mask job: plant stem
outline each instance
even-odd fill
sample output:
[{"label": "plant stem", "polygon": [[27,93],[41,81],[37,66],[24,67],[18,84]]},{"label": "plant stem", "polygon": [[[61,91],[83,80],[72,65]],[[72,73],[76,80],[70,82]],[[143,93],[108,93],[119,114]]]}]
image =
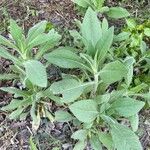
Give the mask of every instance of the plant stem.
[{"label": "plant stem", "polygon": [[94,85],[92,93],[91,91],[91,96],[92,98],[95,97],[97,90],[99,82],[98,81],[98,74],[96,72],[94,75]]},{"label": "plant stem", "polygon": [[93,94],[95,95],[98,87],[98,76],[97,72],[94,76],[94,80],[95,82],[94,86],[94,90]]}]

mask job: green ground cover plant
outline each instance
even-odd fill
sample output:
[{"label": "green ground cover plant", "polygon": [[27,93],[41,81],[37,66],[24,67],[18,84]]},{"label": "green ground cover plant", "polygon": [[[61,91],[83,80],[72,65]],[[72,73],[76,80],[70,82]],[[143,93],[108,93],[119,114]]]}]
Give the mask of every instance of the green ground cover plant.
[{"label": "green ground cover plant", "polygon": [[86,8],[90,7],[95,11],[97,12],[106,14],[108,17],[116,19],[127,17],[130,15],[128,11],[125,9],[121,7],[112,7],[104,6],[105,0],[71,0],[80,7],[85,8],[83,9],[88,9]]},{"label": "green ground cover plant", "polygon": [[127,56],[129,57],[131,56],[133,57],[134,77],[130,86],[131,86],[135,92],[135,90],[140,93],[140,92],[149,91],[150,80],[149,77],[149,62],[150,58],[149,47],[148,42],[150,38],[149,39],[149,34],[150,26],[149,21],[146,21],[142,24],[138,25],[135,20],[136,19],[126,19],[127,26],[125,27],[121,33],[115,36],[114,40],[115,44],[114,45],[114,49],[112,55],[112,57],[121,58],[123,58]]},{"label": "green ground cover plant", "polygon": [[[1,43],[0,52],[0,56],[11,61],[13,63],[10,67],[12,72],[9,74],[0,74],[0,80],[9,80],[13,79],[13,83],[21,82],[22,86],[23,87],[19,89],[14,87],[1,87],[0,90],[14,94],[14,97],[9,105],[3,107],[2,110],[5,111],[11,111],[11,114],[9,116],[10,119],[25,119],[30,112],[32,119],[32,129],[37,130],[40,124],[40,117],[48,117],[53,122],[53,117],[44,104],[39,102],[43,99],[49,97],[50,93],[46,93],[46,89],[49,83],[48,82],[46,68],[46,64],[40,62],[40,58],[41,58],[43,54],[58,43],[61,37],[59,34],[52,29],[50,31],[46,31],[47,21],[43,21],[39,23],[34,26],[29,30],[27,35],[24,34],[22,29],[18,26],[14,20],[10,20],[10,32],[11,36],[9,40],[4,37],[0,35],[0,45]],[[17,53],[15,57],[11,54],[9,49],[13,49]],[[38,51],[34,56],[33,49],[35,47],[40,49]],[[26,109],[31,106],[30,111],[26,111]]]},{"label": "green ground cover plant", "polygon": [[[10,36],[8,39],[0,35],[0,57],[10,60],[12,62],[10,74],[0,74],[0,80],[13,80],[14,83],[21,83],[21,88],[11,87],[1,87],[0,90],[13,94],[13,97],[10,103],[0,110],[10,112],[9,119],[26,119],[27,116],[31,116],[32,124],[32,128],[35,133],[38,130],[42,117],[49,119],[52,122],[71,122],[77,129],[71,136],[75,143],[73,150],[84,150],[89,143],[93,150],[102,150],[104,147],[109,150],[143,150],[137,134],[139,122],[139,112],[145,107],[149,107],[150,103],[149,99],[150,95],[149,88],[149,83],[143,83],[139,82],[135,85],[134,71],[135,67],[139,68],[141,63],[140,59],[143,58],[146,63],[142,66],[145,74],[149,74],[149,69],[150,59],[145,40],[149,37],[149,27],[146,23],[141,26],[133,25],[134,24],[130,19],[126,19],[128,27],[123,32],[118,35],[114,35],[114,26],[110,26],[106,18],[103,18],[101,22],[97,16],[97,12],[105,12],[109,17],[116,18],[129,17],[129,13],[124,9],[119,7],[108,8],[103,6],[104,1],[98,1],[94,0],[84,1],[75,0],[74,2],[83,7],[87,8],[83,21],[80,24],[80,31],[73,30],[69,32],[74,38],[75,42],[80,43],[81,46],[75,45],[72,47],[58,47],[61,37],[54,29],[48,29],[48,21],[43,21],[33,26],[26,35],[22,28],[18,26],[14,20],[10,20],[10,28],[9,26]],[[62,79],[58,81],[49,81],[47,69],[48,65],[54,65],[64,69],[73,70],[78,69],[79,73],[77,75],[73,74],[61,74]],[[47,101],[53,101],[58,106],[63,108],[54,112],[50,112],[46,104]],[[30,139],[31,149],[36,150],[37,148],[32,137]],[[138,42],[134,41],[138,36]],[[12,54],[12,49],[15,53],[15,55]],[[123,51],[119,51],[121,48]],[[56,46],[59,48],[54,48]],[[127,50],[126,52],[123,48]]]}]

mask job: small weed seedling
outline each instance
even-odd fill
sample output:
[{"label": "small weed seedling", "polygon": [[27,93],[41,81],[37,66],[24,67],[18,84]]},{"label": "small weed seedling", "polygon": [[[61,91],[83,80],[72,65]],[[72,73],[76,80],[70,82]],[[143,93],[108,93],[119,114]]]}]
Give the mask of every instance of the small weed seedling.
[{"label": "small weed seedling", "polygon": [[137,24],[134,19],[126,19],[127,25],[123,31],[114,38],[114,42],[115,42],[114,46],[114,50],[112,54],[112,57],[118,58],[118,57],[122,58],[128,56],[128,57],[132,56],[134,60],[132,62],[134,65],[134,77],[133,81],[131,85],[133,88],[132,90],[139,92],[143,92],[144,91],[149,90],[150,82],[149,70],[150,60],[149,44],[146,45],[150,39],[150,34],[149,36],[150,28],[150,22],[148,21],[142,24],[138,25]]}]

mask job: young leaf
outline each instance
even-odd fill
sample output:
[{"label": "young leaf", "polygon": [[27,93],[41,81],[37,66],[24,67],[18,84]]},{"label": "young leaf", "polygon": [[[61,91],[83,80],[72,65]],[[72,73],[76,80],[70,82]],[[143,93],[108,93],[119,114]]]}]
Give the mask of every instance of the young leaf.
[{"label": "young leaf", "polygon": [[59,110],[60,111],[56,111],[55,114],[55,121],[62,122],[67,122],[72,120],[73,118],[73,116],[69,113],[67,111],[63,111]]},{"label": "young leaf", "polygon": [[34,84],[41,87],[46,87],[47,85],[47,78],[46,69],[44,65],[40,62],[35,60],[29,60],[24,63],[24,64],[26,72],[26,75],[29,80]]},{"label": "young leaf", "polygon": [[[36,110],[36,102],[34,101],[33,100],[33,96],[32,99],[33,103],[32,101],[32,106],[30,110],[30,114],[32,119],[32,129],[34,132],[37,131],[38,127],[39,128],[41,120],[40,117],[39,110],[40,109]],[[36,114],[36,112],[37,112],[37,113]]]},{"label": "young leaf", "polygon": [[117,114],[121,116],[128,117],[132,116],[136,114],[142,109],[145,104],[144,102],[132,99],[133,98],[118,98],[117,100],[113,102],[111,106],[111,110],[115,112]]},{"label": "young leaf", "polygon": [[117,123],[116,123],[112,125],[111,126],[111,133],[113,140],[115,148],[115,149],[120,150],[132,150],[130,149],[138,150],[142,150],[142,147],[140,143],[139,139],[137,135],[135,135],[135,133],[128,128],[124,126]]},{"label": "young leaf", "polygon": [[133,93],[138,93],[147,88],[149,86],[145,83],[142,83],[138,85],[133,87],[133,88],[130,89],[130,92]]},{"label": "young leaf", "polygon": [[121,7],[111,7],[108,12],[105,13],[109,16],[109,17],[117,19],[126,17],[130,16],[129,12],[125,9]]},{"label": "young leaf", "polygon": [[58,43],[61,38],[61,37],[58,33],[54,31],[54,29],[50,30],[48,34],[51,35],[49,37],[49,41],[47,42],[43,45],[41,45],[35,57],[36,59],[40,59],[49,49],[53,47]]},{"label": "young leaf", "polygon": [[121,32],[121,33],[115,36],[114,39],[115,42],[120,42],[128,39],[130,35],[130,33],[126,32]]},{"label": "young leaf", "polygon": [[15,21],[11,19],[10,22],[10,31],[11,35],[17,44],[19,41],[19,40],[23,40],[23,29],[22,31],[21,27],[19,27]]},{"label": "young leaf", "polygon": [[33,140],[33,138],[34,137],[30,136],[30,140],[29,141],[30,145],[30,149],[33,150],[38,150],[36,145]]},{"label": "young leaf", "polygon": [[83,63],[81,58],[77,55],[71,51],[67,48],[63,47],[65,48],[60,48],[48,54],[44,55],[44,57],[47,61],[48,59],[48,62],[56,65],[63,68],[86,68],[88,69]]},{"label": "young leaf", "polygon": [[52,113],[47,110],[45,110],[45,113],[46,117],[50,120],[48,121],[54,122],[54,118],[52,114]]},{"label": "young leaf", "polygon": [[128,72],[128,71],[125,65],[119,61],[115,61],[110,63],[109,63],[105,65],[105,67],[101,70],[99,74],[104,83],[109,84],[113,83],[120,80],[124,77],[126,77],[126,75]]},{"label": "young leaf", "polygon": [[83,92],[84,89],[93,84],[93,82],[85,83],[81,83],[74,79],[64,79],[64,80],[56,82],[55,82],[51,85],[50,89],[53,93],[54,94],[62,94],[62,101],[65,103],[73,102],[75,100],[80,97],[80,96]]},{"label": "young leaf", "polygon": [[0,44],[5,46],[11,48],[17,49],[17,47],[7,39],[4,37],[0,35]]},{"label": "young leaf", "polygon": [[22,63],[18,60],[20,59],[18,59],[14,56],[10,54],[7,50],[1,47],[0,48],[0,57],[4,57],[3,58],[11,60],[14,64],[20,64]]},{"label": "young leaf", "polygon": [[87,139],[88,132],[85,130],[78,130],[72,134],[71,138],[75,139],[76,140],[83,141]]},{"label": "young leaf", "polygon": [[103,5],[105,0],[91,0],[98,11],[99,10],[101,9]]},{"label": "young leaf", "polygon": [[16,97],[21,97],[19,96],[23,97],[27,97],[31,94],[29,92],[25,91],[23,91],[19,89],[12,87],[1,87],[0,90],[13,94],[15,94]]},{"label": "young leaf", "polygon": [[110,134],[105,132],[100,132],[98,133],[99,139],[104,146],[109,150],[113,149],[113,142],[112,138]]},{"label": "young leaf", "polygon": [[96,135],[92,135],[91,140],[90,138],[90,143],[93,149],[94,150],[102,150],[102,146],[98,136]]},{"label": "young leaf", "polygon": [[150,28],[145,28],[144,30],[144,34],[149,37],[150,37]]},{"label": "young leaf", "polygon": [[102,25],[102,32],[104,33],[108,30],[109,24],[108,26],[108,22],[106,18],[103,18]]},{"label": "young leaf", "polygon": [[82,7],[87,8],[89,6],[90,2],[90,0],[72,0],[73,2]]},{"label": "young leaf", "polygon": [[71,30],[69,31],[70,35],[75,39],[73,40],[77,42],[79,39],[81,42],[82,38],[82,37],[78,31],[74,30]]},{"label": "young leaf", "polygon": [[98,59],[98,62],[101,62],[105,58],[107,53],[109,49],[112,44],[114,32],[114,28],[112,27],[109,29],[105,32],[104,32],[102,36],[98,42],[96,46]]},{"label": "young leaf", "polygon": [[43,33],[44,33],[45,29],[46,29],[47,21],[42,21],[38,23],[31,28],[30,29],[28,32],[27,39],[28,42],[33,40],[34,39],[39,35]]},{"label": "young leaf", "polygon": [[26,51],[28,51],[35,47],[40,46],[38,45],[45,44],[47,42],[51,41],[52,38],[50,34],[49,34],[41,33],[43,34],[39,34],[36,38],[31,41],[29,41]]},{"label": "young leaf", "polygon": [[126,83],[128,86],[129,87],[132,81],[133,75],[133,64],[135,63],[135,59],[132,57],[127,57],[124,62],[125,62],[126,67],[127,65],[128,71],[127,75],[125,79]]},{"label": "young leaf", "polygon": [[20,76],[18,76],[15,74],[0,74],[0,80],[4,81],[2,80],[9,80],[16,79]]},{"label": "young leaf", "polygon": [[128,118],[130,120],[131,126],[133,131],[136,132],[138,129],[139,122],[139,118],[138,114],[136,114]]},{"label": "young leaf", "polygon": [[61,103],[61,98],[54,95],[50,89],[49,87],[48,89],[47,89],[44,91],[42,91],[43,95],[42,97],[47,97],[56,103],[60,105],[63,105],[62,101]]},{"label": "young leaf", "polygon": [[143,41],[141,41],[140,48],[142,54],[145,54],[147,47],[146,43]]},{"label": "young leaf", "polygon": [[10,119],[18,119],[19,115],[20,116],[24,109],[23,107],[18,107],[18,109],[14,110],[9,116]]},{"label": "young leaf", "polygon": [[22,106],[28,103],[29,101],[29,99],[20,100],[14,99],[12,100],[11,100],[10,104],[7,105],[1,108],[3,109],[0,110],[7,111],[14,110],[20,106]]},{"label": "young leaf", "polygon": [[136,27],[136,23],[134,19],[130,18],[128,19],[126,19],[127,26],[132,29],[134,29]]},{"label": "young leaf", "polygon": [[95,99],[98,104],[108,103],[108,102],[110,99],[110,94],[106,94],[102,95],[98,95]]},{"label": "young leaf", "polygon": [[[98,20],[96,12],[95,12],[90,8],[89,7],[85,15],[81,28],[82,35],[83,37],[87,42],[87,43],[91,43],[93,46],[94,47],[95,47],[98,41],[101,37],[102,35],[102,29],[101,31],[100,21]],[[94,53],[95,55],[95,52],[89,51],[88,52],[89,54],[93,54]]]},{"label": "young leaf", "polygon": [[150,105],[150,91],[147,93],[139,94],[135,94],[135,96],[138,96],[144,98]]},{"label": "young leaf", "polygon": [[97,104],[93,101],[95,100],[90,100],[90,99],[88,100],[83,100],[76,102],[73,104],[69,106],[69,108],[73,114],[77,117],[78,120],[82,122],[89,123],[93,121],[94,121],[98,114],[97,108]]},{"label": "young leaf", "polygon": [[86,145],[85,141],[79,141],[74,145],[76,146],[72,149],[75,150],[84,150],[84,149]]}]

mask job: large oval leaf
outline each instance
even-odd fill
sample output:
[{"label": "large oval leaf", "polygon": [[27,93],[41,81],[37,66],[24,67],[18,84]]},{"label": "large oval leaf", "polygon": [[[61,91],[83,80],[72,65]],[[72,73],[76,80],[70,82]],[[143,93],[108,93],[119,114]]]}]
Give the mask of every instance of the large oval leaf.
[{"label": "large oval leaf", "polygon": [[112,110],[117,114],[125,117],[129,117],[134,115],[138,113],[143,107],[145,103],[141,101],[135,100],[131,98],[118,98],[117,100],[113,102],[110,109]]},{"label": "large oval leaf", "polygon": [[121,7],[111,7],[108,12],[106,12],[107,15],[112,18],[119,19],[117,18],[122,18],[130,16],[129,12],[125,9]]},{"label": "large oval leaf", "polygon": [[62,48],[57,49],[50,53],[45,55],[44,56],[45,59],[49,61],[48,62],[56,65],[63,68],[86,68],[88,69],[83,63],[80,57],[74,53],[70,50],[69,49],[69,48],[62,47]]},{"label": "large oval leaf", "polygon": [[118,61],[114,61],[114,62],[109,63],[105,65],[105,66],[100,72],[100,76],[104,83],[108,84],[112,84],[111,83],[121,80],[124,76],[125,78],[128,72],[127,67],[122,63]]},{"label": "large oval leaf", "polygon": [[44,65],[40,62],[35,60],[28,60],[30,61],[26,61],[24,64],[26,72],[26,75],[29,80],[34,84],[41,87],[46,87],[47,85],[47,78],[46,69]]},{"label": "large oval leaf", "polygon": [[115,147],[115,149],[120,150],[142,150],[142,147],[138,137],[135,133],[128,128],[124,126],[117,123],[113,125],[111,129],[111,133],[112,137]]},{"label": "large oval leaf", "polygon": [[83,83],[80,82],[74,79],[64,79],[64,80],[56,82],[55,82],[51,85],[50,89],[53,93],[54,94],[61,94],[62,96],[62,102],[67,103],[75,101],[76,99],[80,97],[80,96],[83,92],[83,90],[93,84],[93,82]]},{"label": "large oval leaf", "polygon": [[93,121],[94,121],[98,114],[97,107],[96,101],[95,103],[94,100],[90,100],[90,99],[88,100],[83,100],[76,102],[73,104],[69,106],[69,108],[71,111],[77,118],[78,119],[82,122],[89,123]]}]

